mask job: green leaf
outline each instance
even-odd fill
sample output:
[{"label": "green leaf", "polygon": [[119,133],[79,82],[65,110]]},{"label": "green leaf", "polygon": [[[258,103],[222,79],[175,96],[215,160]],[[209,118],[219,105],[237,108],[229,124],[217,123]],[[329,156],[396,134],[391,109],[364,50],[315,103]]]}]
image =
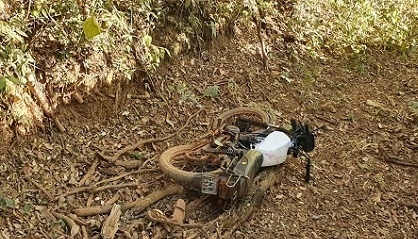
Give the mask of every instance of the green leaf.
[{"label": "green leaf", "polygon": [[25,204],[23,208],[23,211],[27,214],[29,214],[31,212],[32,208],[33,207],[29,204]]},{"label": "green leaf", "polygon": [[210,86],[206,88],[203,93],[204,96],[218,97],[219,95],[219,87],[217,86]]},{"label": "green leaf", "polygon": [[14,77],[10,76],[5,77],[12,82],[18,85],[25,85],[25,83],[24,83],[18,79]]},{"label": "green leaf", "polygon": [[146,36],[143,36],[142,40],[143,44],[147,47],[150,47],[152,42],[152,37],[148,35],[144,35]]},{"label": "green leaf", "polygon": [[2,76],[0,76],[0,92],[3,92],[5,90],[6,84],[6,78]]},{"label": "green leaf", "polygon": [[416,114],[418,114],[418,101],[411,101],[409,105],[412,112]]},{"label": "green leaf", "polygon": [[357,162],[358,166],[362,169],[366,170],[370,170],[371,168],[368,164],[364,163]]},{"label": "green leaf", "polygon": [[89,40],[100,34],[101,32],[100,26],[98,24],[94,16],[87,18],[83,25],[83,30],[86,37]]},{"label": "green leaf", "polygon": [[142,152],[135,151],[132,153],[135,158],[139,160],[144,158],[144,154],[143,156]]},{"label": "green leaf", "polygon": [[0,208],[14,208],[15,206],[15,202],[14,200],[7,197],[1,196],[0,197]]},{"label": "green leaf", "polygon": [[222,142],[218,140],[214,140],[214,143],[218,146],[223,146]]}]

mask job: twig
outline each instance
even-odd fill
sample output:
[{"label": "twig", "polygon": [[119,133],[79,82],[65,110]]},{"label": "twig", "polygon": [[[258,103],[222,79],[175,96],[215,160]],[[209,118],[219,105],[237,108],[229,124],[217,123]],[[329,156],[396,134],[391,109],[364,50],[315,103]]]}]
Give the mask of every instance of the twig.
[{"label": "twig", "polygon": [[380,144],[378,147],[379,152],[383,155],[383,158],[386,162],[395,164],[403,166],[408,167],[418,168],[418,164],[410,163],[411,162],[406,162],[398,157],[393,155],[389,155],[383,148]]},{"label": "twig", "polygon": [[263,67],[268,71],[269,67],[268,62],[268,57],[266,53],[264,39],[263,41],[261,26],[261,20],[257,20],[256,22],[257,26],[257,35],[260,43],[261,49],[261,54],[263,63]]},{"label": "twig", "polygon": [[[172,185],[161,191],[155,191],[150,194],[144,198],[140,198],[132,202],[127,203],[122,205],[121,207],[122,213],[129,209],[131,209],[135,212],[138,213],[144,210],[149,206],[163,198],[176,194],[181,194],[183,190],[183,187],[179,185]],[[109,213],[113,205],[105,205],[103,206],[87,207],[74,209],[74,213],[79,216],[85,216],[96,215],[100,214]]]},{"label": "twig", "polygon": [[338,126],[338,123],[332,121],[321,116],[318,115],[314,116],[318,119],[333,125],[336,126]]},{"label": "twig", "polygon": [[112,205],[117,201],[119,200],[120,196],[121,195],[117,192],[113,197],[106,201],[104,205]]},{"label": "twig", "polygon": [[96,188],[91,191],[94,192],[100,192],[102,191],[115,189],[127,187],[136,187],[142,184],[143,183],[123,183],[125,184],[108,185]]},{"label": "twig", "polygon": [[202,109],[199,109],[196,113],[192,114],[186,121],[184,125],[181,127],[175,132],[167,136],[159,138],[154,138],[143,140],[140,141],[133,145],[126,146],[122,149],[118,151],[112,156],[107,156],[105,155],[101,152],[97,152],[99,156],[111,163],[115,162],[120,156],[145,144],[147,144],[159,142],[167,140],[175,136],[187,126],[191,120],[193,118],[198,114],[200,113]]},{"label": "twig", "polygon": [[88,178],[89,178],[93,175],[94,175],[97,165],[98,167],[99,162],[97,158],[96,159],[87,172],[79,182],[79,186],[80,186],[84,185]]},{"label": "twig", "polygon": [[50,201],[53,201],[54,199],[53,195],[47,191],[44,187],[33,180],[34,179],[29,178],[30,181],[38,188],[47,196]]},{"label": "twig", "polygon": [[261,7],[262,6],[257,6],[258,16],[259,14],[258,19],[254,14],[253,19],[257,27],[257,36],[260,43],[261,49],[261,54],[263,63],[263,67],[268,71],[269,70],[268,61],[268,56],[267,56],[265,44],[262,35],[262,26],[261,28],[262,21],[265,17],[265,16],[264,12],[260,9]]}]

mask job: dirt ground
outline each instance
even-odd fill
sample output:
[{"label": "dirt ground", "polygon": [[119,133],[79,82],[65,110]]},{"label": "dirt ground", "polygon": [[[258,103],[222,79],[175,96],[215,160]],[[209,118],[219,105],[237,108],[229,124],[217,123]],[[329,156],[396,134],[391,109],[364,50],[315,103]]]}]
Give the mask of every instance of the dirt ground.
[{"label": "dirt ground", "polygon": [[[418,238],[418,116],[414,105],[418,100],[418,64],[406,58],[386,53],[375,53],[363,59],[328,59],[321,62],[297,59],[291,47],[274,47],[270,49],[269,71],[263,69],[256,40],[231,40],[218,41],[202,53],[201,58],[192,53],[167,61],[153,78],[139,78],[127,83],[102,89],[83,95],[84,104],[73,103],[58,107],[58,116],[66,128],[66,133],[58,133],[51,123],[44,131],[32,136],[19,136],[3,142],[0,160],[0,195],[3,195],[0,210],[0,238],[68,238],[71,234],[64,220],[50,213],[57,212],[70,217],[77,208],[115,202],[120,204],[130,202],[177,183],[158,170],[158,156],[166,149],[175,145],[191,142],[208,131],[211,120],[224,111],[239,106],[251,106],[266,110],[279,124],[297,118],[309,122],[313,128],[322,127],[317,133],[317,147],[311,155],[314,161],[312,181],[308,184],[303,181],[304,165],[300,160],[289,157],[285,163],[275,168],[274,185],[266,193],[260,208],[232,232],[233,238]],[[145,211],[137,212],[129,210],[121,215],[116,238],[205,238],[209,236],[227,238],[235,219],[245,210],[246,202],[241,202],[237,210],[224,213],[211,203],[192,196],[185,190],[179,195],[174,195],[158,201],[147,209],[157,209],[170,218],[175,200],[182,198],[187,202],[185,223],[209,223],[204,232],[198,229],[185,227],[179,228],[148,221]],[[202,108],[185,129],[169,140],[144,145],[121,156],[119,160],[132,162],[130,168],[115,165],[99,157],[97,151],[110,155],[125,146],[146,139],[165,136],[174,132],[186,122],[188,117]],[[75,221],[81,228],[76,238],[98,238],[102,225],[108,214],[97,216],[78,217]],[[203,96],[206,88],[215,85],[219,87],[219,96]],[[119,184],[117,188],[95,191],[98,181],[101,186]],[[83,191],[62,196],[67,192],[84,187]],[[119,179],[114,178],[128,172],[132,173]],[[92,165],[96,169],[85,177]],[[395,162],[406,162],[410,165],[400,165]],[[3,130],[2,137],[6,137],[7,130]],[[151,170],[137,172],[138,168]],[[5,196],[15,202],[5,201]]]}]

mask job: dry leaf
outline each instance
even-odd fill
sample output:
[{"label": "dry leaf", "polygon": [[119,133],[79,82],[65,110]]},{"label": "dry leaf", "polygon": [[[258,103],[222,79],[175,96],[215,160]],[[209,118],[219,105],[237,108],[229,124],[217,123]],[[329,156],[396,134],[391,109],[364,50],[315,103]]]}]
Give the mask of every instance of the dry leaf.
[{"label": "dry leaf", "polygon": [[102,238],[107,239],[113,239],[115,235],[118,230],[118,222],[121,214],[122,214],[121,210],[121,206],[117,204],[115,204],[112,208],[109,216],[105,221],[103,224],[101,232]]},{"label": "dry leaf", "polygon": [[367,105],[378,108],[384,111],[391,111],[391,110],[381,103],[373,101],[374,100],[367,100],[366,103]]}]

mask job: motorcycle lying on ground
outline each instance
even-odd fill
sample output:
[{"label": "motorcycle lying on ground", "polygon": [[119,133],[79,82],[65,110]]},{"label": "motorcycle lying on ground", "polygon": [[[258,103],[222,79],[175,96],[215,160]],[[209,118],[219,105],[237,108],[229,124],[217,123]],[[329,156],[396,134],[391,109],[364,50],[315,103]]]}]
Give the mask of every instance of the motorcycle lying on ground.
[{"label": "motorcycle lying on ground", "polygon": [[291,130],[270,124],[269,116],[263,111],[256,108],[240,107],[225,112],[218,117],[211,133],[203,137],[197,142],[192,144],[175,146],[168,149],[161,154],[159,162],[161,170],[172,178],[183,183],[190,185],[191,189],[203,194],[216,195],[224,205],[234,205],[237,200],[245,197],[248,193],[255,177],[263,167],[273,166],[284,162],[288,155],[305,158],[306,164],[305,181],[309,183],[310,177],[311,160],[307,153],[312,151],[315,147],[315,136],[308,126],[295,120],[291,120]]}]

